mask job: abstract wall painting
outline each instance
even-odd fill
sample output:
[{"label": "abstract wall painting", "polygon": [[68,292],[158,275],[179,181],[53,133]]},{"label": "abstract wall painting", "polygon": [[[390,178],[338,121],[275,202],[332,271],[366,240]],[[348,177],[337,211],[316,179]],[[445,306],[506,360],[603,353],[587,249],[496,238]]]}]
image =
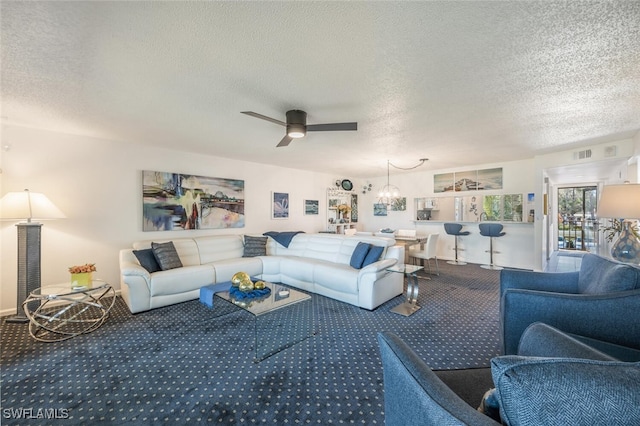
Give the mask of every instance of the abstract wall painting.
[{"label": "abstract wall painting", "polygon": [[304,200],[304,214],[307,215],[318,215],[319,213],[319,201],[317,200]]},{"label": "abstract wall painting", "polygon": [[174,231],[194,229],[210,229],[241,228],[245,226],[244,202],[244,180],[209,177],[186,174],[152,171],[143,171],[142,185],[143,193],[143,231]]},{"label": "abstract wall painting", "polygon": [[289,194],[280,192],[272,192],[272,219],[289,219]]}]

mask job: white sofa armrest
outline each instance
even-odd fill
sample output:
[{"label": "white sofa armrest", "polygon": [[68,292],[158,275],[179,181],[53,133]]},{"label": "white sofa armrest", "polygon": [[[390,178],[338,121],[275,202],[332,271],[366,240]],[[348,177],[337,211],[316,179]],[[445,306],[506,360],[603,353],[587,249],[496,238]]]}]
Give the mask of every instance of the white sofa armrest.
[{"label": "white sofa armrest", "polygon": [[389,268],[396,264],[399,260],[392,258],[382,259],[375,262],[366,266],[360,270],[359,275],[359,279],[363,275],[370,273],[374,273],[383,272],[388,268]]},{"label": "white sofa armrest", "polygon": [[144,278],[149,284],[150,278],[150,273],[145,269],[141,266],[132,262],[122,262],[120,266],[121,274],[123,276],[140,276]]},{"label": "white sofa armrest", "polygon": [[131,258],[133,257],[132,249],[124,249],[120,251],[119,262],[120,266],[121,294],[132,313],[136,313],[150,309],[151,303],[150,286],[151,274],[138,263]]}]

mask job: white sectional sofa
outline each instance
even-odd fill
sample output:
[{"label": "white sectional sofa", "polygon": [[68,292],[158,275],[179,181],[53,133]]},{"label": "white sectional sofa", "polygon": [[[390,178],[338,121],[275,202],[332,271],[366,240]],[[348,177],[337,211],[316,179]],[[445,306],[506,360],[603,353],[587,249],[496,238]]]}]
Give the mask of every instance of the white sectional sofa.
[{"label": "white sectional sofa", "polygon": [[[301,233],[294,236],[287,248],[269,238],[266,247],[266,256],[242,257],[244,252],[244,238],[240,235],[206,236],[201,237],[154,240],[159,243],[172,241],[184,267],[150,273],[141,266],[133,251],[151,248],[151,241],[135,242],[133,248],[120,250],[121,292],[132,313],[140,312],[198,298],[200,288],[205,285],[227,281],[237,272],[242,271],[266,281],[282,283],[371,310],[403,292],[403,274],[388,272],[388,268],[404,259],[403,247],[395,246],[395,240],[370,236],[350,236],[330,234],[311,234]],[[383,247],[383,252],[378,261],[357,270],[350,266],[350,259],[359,241]]]}]

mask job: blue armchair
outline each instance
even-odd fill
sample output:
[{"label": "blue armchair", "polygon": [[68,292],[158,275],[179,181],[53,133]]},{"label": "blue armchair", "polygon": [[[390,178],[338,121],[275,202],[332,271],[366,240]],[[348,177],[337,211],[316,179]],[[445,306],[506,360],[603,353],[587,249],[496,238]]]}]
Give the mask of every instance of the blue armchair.
[{"label": "blue armchair", "polygon": [[[619,362],[611,357],[546,324],[534,323],[524,331],[518,350],[519,356],[501,356],[491,360],[491,371],[495,389],[489,398],[499,406],[500,420],[507,425],[525,424],[546,425],[559,424],[586,425],[617,425],[640,424],[640,405],[636,403],[640,397],[640,363]],[[378,336],[383,368],[385,420],[386,426],[409,425],[499,425],[500,423],[482,413],[460,399],[397,335],[382,331]]]},{"label": "blue armchair", "polygon": [[534,322],[543,322],[572,335],[588,345],[623,361],[640,361],[640,268],[618,262],[588,253],[583,257],[580,270],[575,272],[551,273],[511,270],[506,269],[501,271],[500,284],[501,300],[500,311],[501,333],[504,355],[516,354],[520,339],[525,329]]}]

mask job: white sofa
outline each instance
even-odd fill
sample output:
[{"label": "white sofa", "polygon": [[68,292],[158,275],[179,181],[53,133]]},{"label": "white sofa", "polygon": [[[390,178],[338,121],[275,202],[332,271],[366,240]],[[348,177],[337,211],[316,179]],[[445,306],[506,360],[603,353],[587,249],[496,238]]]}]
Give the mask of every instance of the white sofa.
[{"label": "white sofa", "polygon": [[[395,245],[394,239],[363,236],[350,236],[330,234],[308,234],[302,233],[294,236],[288,247],[284,247],[271,238],[267,241],[266,256],[243,257],[244,247],[243,237],[239,235],[207,236],[188,238],[153,240],[158,243],[172,241],[184,267],[150,273],[140,265],[132,250],[150,249],[151,241],[135,242],[133,248],[120,250],[121,293],[132,313],[139,312],[199,298],[199,288],[208,284],[229,281],[236,272],[242,271],[266,281],[282,283],[371,310],[403,292],[403,275],[385,270],[404,259],[404,248]],[[351,256],[359,241],[385,247],[379,260],[359,270],[350,266]]]}]

